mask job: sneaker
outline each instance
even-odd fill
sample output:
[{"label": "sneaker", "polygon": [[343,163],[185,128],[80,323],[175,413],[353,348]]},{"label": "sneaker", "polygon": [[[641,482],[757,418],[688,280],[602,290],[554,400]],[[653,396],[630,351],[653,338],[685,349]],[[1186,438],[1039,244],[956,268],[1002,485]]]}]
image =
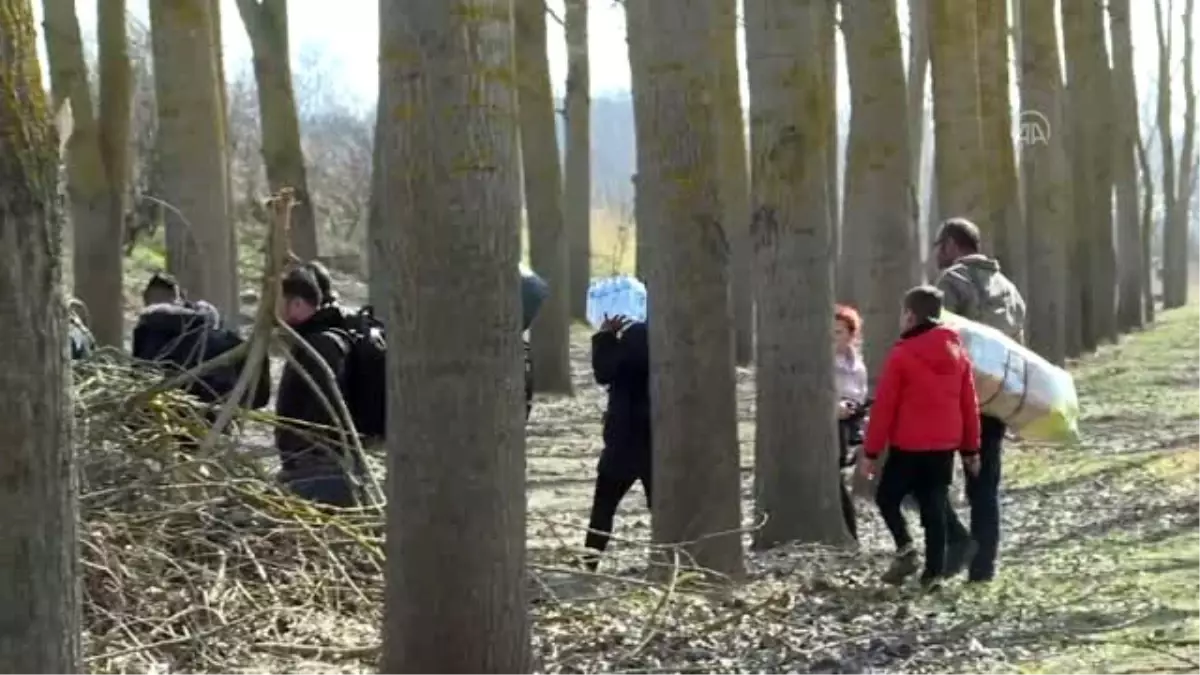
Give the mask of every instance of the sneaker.
[{"label": "sneaker", "polygon": [[967,566],[976,554],[978,547],[973,539],[967,538],[949,543],[945,563],[945,577],[953,577],[959,575]]},{"label": "sneaker", "polygon": [[910,576],[918,571],[918,558],[916,550],[907,548],[898,553],[887,570],[881,576],[882,582],[892,585],[900,585]]}]

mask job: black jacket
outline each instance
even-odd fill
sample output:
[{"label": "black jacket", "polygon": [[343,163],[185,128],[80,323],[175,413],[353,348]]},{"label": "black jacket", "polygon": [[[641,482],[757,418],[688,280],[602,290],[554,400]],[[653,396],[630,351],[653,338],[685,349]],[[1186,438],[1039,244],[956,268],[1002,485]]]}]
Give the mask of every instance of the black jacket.
[{"label": "black jacket", "polygon": [[[153,363],[164,370],[178,372],[189,370],[204,362],[211,360],[243,344],[242,338],[234,331],[221,328],[215,316],[189,304],[158,304],[146,307],[139,315],[133,331],[132,356],[136,359]],[[186,386],[187,391],[207,403],[217,402],[231,393],[247,361],[244,356],[234,362],[208,372],[201,379]],[[270,369],[263,367],[245,405],[256,409],[266,404],[270,395]]]},{"label": "black jacket", "polygon": [[[328,306],[319,310],[310,320],[295,328],[297,334],[315,350],[329,367],[334,379],[329,381],[323,368],[312,360],[308,350],[301,345],[295,345],[280,378],[275,410],[279,417],[332,428],[321,430],[289,425],[282,421],[275,429],[275,439],[285,473],[291,475],[336,471],[340,465],[344,445],[336,416],[331,416],[325,402],[336,412],[336,394],[341,388],[349,346],[346,336],[340,331],[345,322],[338,307]],[[309,383],[310,377],[320,390],[320,395],[313,391]],[[308,378],[293,364],[293,360],[307,374]]]},{"label": "black jacket", "polygon": [[608,402],[603,424],[604,454],[601,462],[614,469],[639,471],[648,469],[650,461],[651,437],[649,384],[649,351],[646,323],[635,323],[626,328],[620,337],[608,332],[597,332],[592,339],[592,365],[596,382],[608,387]]}]

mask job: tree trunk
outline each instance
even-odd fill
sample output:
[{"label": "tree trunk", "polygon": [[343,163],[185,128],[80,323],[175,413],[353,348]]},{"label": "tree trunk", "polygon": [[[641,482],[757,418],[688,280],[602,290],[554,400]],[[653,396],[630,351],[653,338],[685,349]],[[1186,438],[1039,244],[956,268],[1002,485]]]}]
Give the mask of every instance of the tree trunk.
[{"label": "tree trunk", "polygon": [[1142,284],[1143,274],[1141,267],[1142,254],[1136,158],[1136,138],[1139,133],[1137,95],[1133,65],[1132,32],[1130,22],[1130,0],[1109,0],[1110,28],[1114,67],[1114,111],[1118,120],[1114,132],[1113,167],[1116,186],[1119,265],[1118,325],[1123,332],[1141,329],[1144,321]]},{"label": "tree trunk", "polygon": [[518,265],[521,255],[517,120],[511,3],[506,0],[415,0],[403,3],[381,3],[381,98],[395,105],[382,161],[383,211],[389,216],[381,240],[389,258],[388,335],[405,348],[388,357],[389,392],[389,485],[385,615],[381,673],[444,672],[500,673],[530,672],[530,638],[525,585],[525,467]]},{"label": "tree trunk", "polygon": [[217,59],[213,52],[213,19],[208,0],[150,0],[150,10],[155,70],[155,87],[158,116],[157,151],[163,189],[162,198],[174,208],[167,211],[168,227],[177,230],[175,249],[168,247],[168,256],[189,296],[209,301],[225,316],[236,316],[239,301],[236,285],[236,260],[231,245],[227,173]]},{"label": "tree trunk", "polygon": [[[642,167],[647,165],[650,148],[654,141],[652,130],[657,122],[653,119],[649,96],[650,74],[647,68],[655,42],[646,35],[646,3],[650,0],[625,0],[627,49],[631,75],[631,94],[635,131],[636,167]],[[653,196],[648,193],[644,179],[639,174],[632,177],[635,197],[634,212],[635,221],[636,275],[645,282],[654,260],[653,250],[651,204]]]},{"label": "tree trunk", "polygon": [[976,0],[929,0],[930,53],[936,141],[935,158],[939,218],[964,217],[974,221],[988,237],[994,236],[995,226],[988,221],[987,202],[986,158],[984,154],[982,119],[979,97],[979,77],[977,63]]},{"label": "tree trunk", "polygon": [[[1196,87],[1194,68],[1194,0],[1186,0],[1183,15],[1183,90],[1184,102],[1183,137],[1178,162],[1178,186],[1166,224],[1163,261],[1164,310],[1179,307],[1187,304],[1189,280],[1188,270],[1192,248],[1189,241],[1189,213],[1195,186],[1195,179]],[[1172,160],[1164,159],[1164,166]]]},{"label": "tree trunk", "polygon": [[1146,324],[1152,324],[1155,320],[1155,304],[1153,276],[1153,231],[1154,227],[1153,216],[1154,199],[1153,174],[1149,162],[1144,141],[1139,133],[1135,138],[1136,156],[1142,183],[1142,196],[1140,222],[1140,251],[1141,287],[1143,295],[1142,305]]},{"label": "tree trunk", "polygon": [[1103,15],[1099,0],[1063,0],[1062,5],[1067,74],[1071,99],[1072,151],[1073,161],[1076,240],[1075,294],[1079,297],[1081,340],[1084,351],[1093,351],[1102,339],[1115,339],[1115,284],[1112,227],[1112,179],[1109,167],[1112,135],[1108,117],[1113,105],[1103,27]]},{"label": "tree trunk", "polygon": [[975,0],[977,13],[980,107],[982,118],[986,167],[985,174],[988,190],[986,226],[993,234],[992,248],[1007,276],[1023,291],[1028,290],[1026,256],[1028,248],[1018,195],[1011,109],[1009,69],[1010,59],[1007,0]]},{"label": "tree trunk", "polygon": [[928,0],[908,0],[909,12],[909,58],[907,74],[906,103],[906,118],[909,128],[909,144],[910,159],[909,175],[912,188],[912,249],[915,253],[911,280],[915,285],[925,278],[925,262],[930,249],[922,233],[927,214],[921,212],[919,196],[922,186],[924,148],[926,124],[926,87],[929,61]]},{"label": "tree trunk", "polygon": [[854,204],[847,204],[846,222],[849,226],[853,207],[854,221],[864,234],[857,249],[849,250],[852,272],[859,281],[861,293],[857,298],[864,321],[864,355],[869,374],[880,374],[887,352],[894,342],[900,318],[899,294],[912,285],[912,260],[920,255],[912,246],[911,197],[911,154],[908,146],[910,126],[906,118],[904,61],[895,0],[853,0],[843,3],[842,23],[845,40],[854,122],[858,130],[846,164],[856,170],[845,179],[849,196],[851,183],[855,183]]},{"label": "tree trunk", "polygon": [[835,114],[826,121],[826,135],[835,141],[826,146],[826,172],[829,219],[832,229],[832,248],[835,257],[833,264],[835,275],[835,299],[837,296],[837,274],[842,247],[844,214],[841,207],[841,194],[844,187],[839,184],[840,174],[846,169],[838,163],[841,152],[839,141],[840,122],[839,117],[840,108],[837,94],[838,68],[836,36],[838,28],[837,15],[838,0],[824,0],[827,10],[821,18],[829,24],[821,33],[819,52],[827,78],[832,83],[831,104]]},{"label": "tree trunk", "polygon": [[130,122],[131,76],[125,33],[124,0],[99,4],[100,91],[99,118],[95,115],[79,25],[72,0],[43,0],[47,54],[50,66],[53,95],[56,102],[71,101],[74,130],[67,152],[67,187],[73,231],[73,275],[75,295],[89,308],[91,329],[100,345],[120,347],[124,341],[122,252],[128,155],[127,140]]},{"label": "tree trunk", "polygon": [[[832,341],[833,308],[832,229],[828,217],[827,145],[837,140],[828,136],[827,117],[834,115],[828,72],[818,54],[829,29],[824,0],[746,0],[747,68],[750,79],[755,218],[754,228],[758,382],[756,395],[755,492],[757,519],[766,521],[754,534],[755,548],[767,548],[790,540],[840,545],[848,542],[839,499],[834,387]],[[896,149],[900,163],[908,162],[902,147]],[[907,129],[902,122],[895,127],[902,138]],[[863,9],[842,7],[848,13]]]},{"label": "tree trunk", "polygon": [[[220,6],[223,0],[210,0],[211,24],[211,50],[216,76],[216,96],[218,103],[218,119],[220,127],[221,147],[224,153],[221,165],[226,187],[226,212],[230,225],[225,229],[231,268],[229,281],[233,294],[233,311],[235,315],[240,304],[240,283],[239,254],[240,248],[236,218],[236,207],[233,180],[229,159],[233,152],[233,145],[230,139],[229,124],[229,107],[223,56]],[[240,322],[241,317],[231,314],[229,319]]]},{"label": "tree trunk", "polygon": [[750,220],[749,191],[745,122],[741,98],[737,38],[739,30],[736,0],[718,0],[718,112],[720,197],[724,223],[730,239],[732,253],[731,280],[731,295],[735,343],[735,363],[740,366],[749,366],[753,357],[753,329],[752,252],[749,235]]},{"label": "tree trunk", "polygon": [[701,568],[737,579],[743,572],[740,505],[740,462],[737,429],[732,321],[729,292],[729,248],[719,196],[717,117],[718,102],[710,98],[701,84],[716,81],[720,58],[710,49],[717,34],[719,7],[716,0],[681,0],[669,3],[644,0],[645,34],[656,37],[643,68],[653,74],[644,90],[649,110],[649,146],[638,167],[639,179],[650,197],[644,209],[650,220],[655,257],[648,269],[648,291],[653,303],[649,325],[654,461],[653,541],[682,544],[685,558]]},{"label": "tree trunk", "polygon": [[383,248],[382,240],[384,224],[382,207],[383,203],[382,166],[383,149],[387,147],[385,137],[388,127],[385,123],[388,107],[383,103],[382,93],[384,88],[381,81],[378,97],[373,137],[371,188],[368,207],[367,265],[368,275],[368,303],[382,312],[387,305],[385,299],[388,286],[387,279],[387,256]]},{"label": "tree trunk", "polygon": [[1176,211],[1176,157],[1174,149],[1174,135],[1172,131],[1172,107],[1171,84],[1174,79],[1170,61],[1173,39],[1173,16],[1164,16],[1162,0],[1154,0],[1156,34],[1158,45],[1158,90],[1157,123],[1159,135],[1163,193],[1163,235],[1160,240],[1159,263],[1162,269],[1163,309],[1169,309],[1168,292],[1175,293],[1167,265],[1173,265],[1175,256],[1171,252],[1172,244],[1178,245],[1178,234],[1174,225],[1173,215]]},{"label": "tree trunk", "polygon": [[586,320],[587,293],[591,277],[591,173],[590,62],[588,43],[588,5],[586,0],[565,0],[565,27],[567,47],[566,120],[566,139],[564,193],[564,214],[569,245],[569,279],[570,317],[579,320]]},{"label": "tree trunk", "polygon": [[293,189],[298,203],[292,213],[290,237],[292,252],[302,259],[311,260],[317,258],[319,247],[315,211],[308,185],[290,66],[287,0],[237,0],[237,7],[251,43],[258,97],[262,140],[262,152],[269,188],[273,193],[287,186]]},{"label": "tree trunk", "polygon": [[529,234],[531,267],[548,282],[550,292],[531,328],[531,347],[536,391],[570,395],[572,388],[569,347],[570,327],[569,250],[563,215],[563,187],[556,135],[555,112],[551,86],[547,53],[545,6],[543,0],[516,0],[514,7],[516,58],[519,95],[519,118],[524,199]]},{"label": "tree trunk", "polygon": [[0,507],[5,515],[0,534],[0,671],[19,673],[82,673],[80,589],[78,582],[77,485],[73,447],[70,371],[67,360],[66,304],[62,295],[60,220],[56,211],[58,176],[58,143],[40,76],[32,8],[28,0],[0,0],[0,137],[0,323],[0,419],[4,419],[5,442],[0,446]]},{"label": "tree trunk", "polygon": [[1022,28],[1020,75],[1020,104],[1022,110],[1036,111],[1045,116],[1048,126],[1046,138],[1033,139],[1023,144],[1021,158],[1026,220],[1029,228],[1028,249],[1028,343],[1033,350],[1054,364],[1064,364],[1066,355],[1066,308],[1072,302],[1068,295],[1068,247],[1073,229],[1070,224],[1072,210],[1070,168],[1063,136],[1059,131],[1064,128],[1063,103],[1065,96],[1059,63],[1059,46],[1054,3],[1031,1],[1021,2],[1022,15],[1018,20]]}]

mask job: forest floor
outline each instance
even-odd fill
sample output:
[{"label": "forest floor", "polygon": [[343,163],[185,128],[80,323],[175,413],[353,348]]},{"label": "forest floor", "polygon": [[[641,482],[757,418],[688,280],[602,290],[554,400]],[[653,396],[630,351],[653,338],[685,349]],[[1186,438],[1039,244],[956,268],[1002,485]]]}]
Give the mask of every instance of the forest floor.
[{"label": "forest floor", "polygon": [[[539,599],[532,607],[536,668],[547,672],[1193,672],[1200,669],[1200,370],[1200,308],[1194,305],[1161,315],[1153,330],[1130,336],[1070,366],[1081,398],[1083,443],[1070,450],[1011,443],[1005,449],[1001,570],[995,583],[982,587],[953,582],[935,596],[885,586],[876,579],[891,557],[889,540],[870,502],[859,499],[861,547],[855,551],[792,547],[747,555],[748,581],[728,593],[706,594],[644,582],[649,517],[639,486],[622,504],[613,545],[597,576],[570,570],[566,559],[581,546],[599,450],[604,393],[590,378],[587,331],[576,330],[572,347],[576,397],[538,398],[528,427],[529,551]],[[374,672],[380,608],[373,602],[351,614],[306,607],[287,639],[327,646],[244,643],[224,666],[228,672]],[[738,396],[746,519],[752,512],[753,371],[738,370]],[[338,278],[348,302],[362,302],[363,285]],[[369,598],[380,598],[380,588],[363,588]]]},{"label": "forest floor", "polygon": [[[639,652],[629,656],[647,629],[613,622],[594,637],[594,649],[574,642],[570,670],[741,670],[851,672],[870,670],[941,672],[1020,670],[1026,672],[1099,672],[1194,671],[1200,668],[1200,529],[1200,363],[1197,307],[1162,314],[1157,326],[1071,365],[1081,397],[1083,442],[1078,448],[1063,449],[1008,443],[1004,454],[1002,573],[986,588],[954,583],[933,598],[885,587],[876,580],[891,552],[883,526],[869,503],[859,500],[863,546],[858,552],[780,551],[750,555],[751,580],[739,594],[743,603],[770,605],[711,632],[678,617],[661,621],[657,636]],[[599,444],[603,392],[589,380],[583,334],[575,345],[576,398],[537,401],[528,433],[531,547],[560,539],[578,546],[579,528],[585,522]],[[649,516],[640,492],[625,500],[616,527],[615,554],[602,568],[620,574],[639,568],[649,534]],[[739,370],[739,399],[746,518],[752,511],[753,374]],[[561,664],[552,649],[542,656]],[[550,635],[537,639],[545,650]]]}]

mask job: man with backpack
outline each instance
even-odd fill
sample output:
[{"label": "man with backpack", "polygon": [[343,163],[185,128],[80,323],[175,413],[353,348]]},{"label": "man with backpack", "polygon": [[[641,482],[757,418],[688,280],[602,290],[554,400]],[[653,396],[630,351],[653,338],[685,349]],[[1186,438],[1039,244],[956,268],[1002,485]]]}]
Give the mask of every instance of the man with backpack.
[{"label": "man with backpack", "polygon": [[[945,309],[973,321],[992,327],[1022,343],[1026,306],[1019,290],[1001,271],[999,262],[981,253],[981,238],[978,226],[964,218],[951,218],[942,223],[934,243],[935,254],[940,272],[935,285],[943,292]],[[947,576],[958,574],[968,563],[968,581],[973,582],[988,582],[994,579],[1000,532],[999,493],[1002,447],[1007,428],[1003,420],[987,415],[980,415],[980,466],[976,475],[967,474],[966,493],[970,506],[971,518],[969,534],[952,509],[948,508],[949,550],[946,562]]]},{"label": "man with backpack", "polygon": [[[366,474],[360,458],[348,448],[352,440],[345,436],[345,426],[337,405],[337,395],[347,390],[352,341],[344,327],[345,321],[339,308],[324,303],[318,282],[310,267],[303,265],[292,269],[282,281],[282,317],[305,344],[295,344],[279,381],[276,409],[280,422],[275,431],[275,438],[281,461],[280,480],[298,495],[312,501],[339,507],[351,507],[358,504],[359,496],[352,473],[357,477]],[[313,360],[313,351],[321,361]]]}]

